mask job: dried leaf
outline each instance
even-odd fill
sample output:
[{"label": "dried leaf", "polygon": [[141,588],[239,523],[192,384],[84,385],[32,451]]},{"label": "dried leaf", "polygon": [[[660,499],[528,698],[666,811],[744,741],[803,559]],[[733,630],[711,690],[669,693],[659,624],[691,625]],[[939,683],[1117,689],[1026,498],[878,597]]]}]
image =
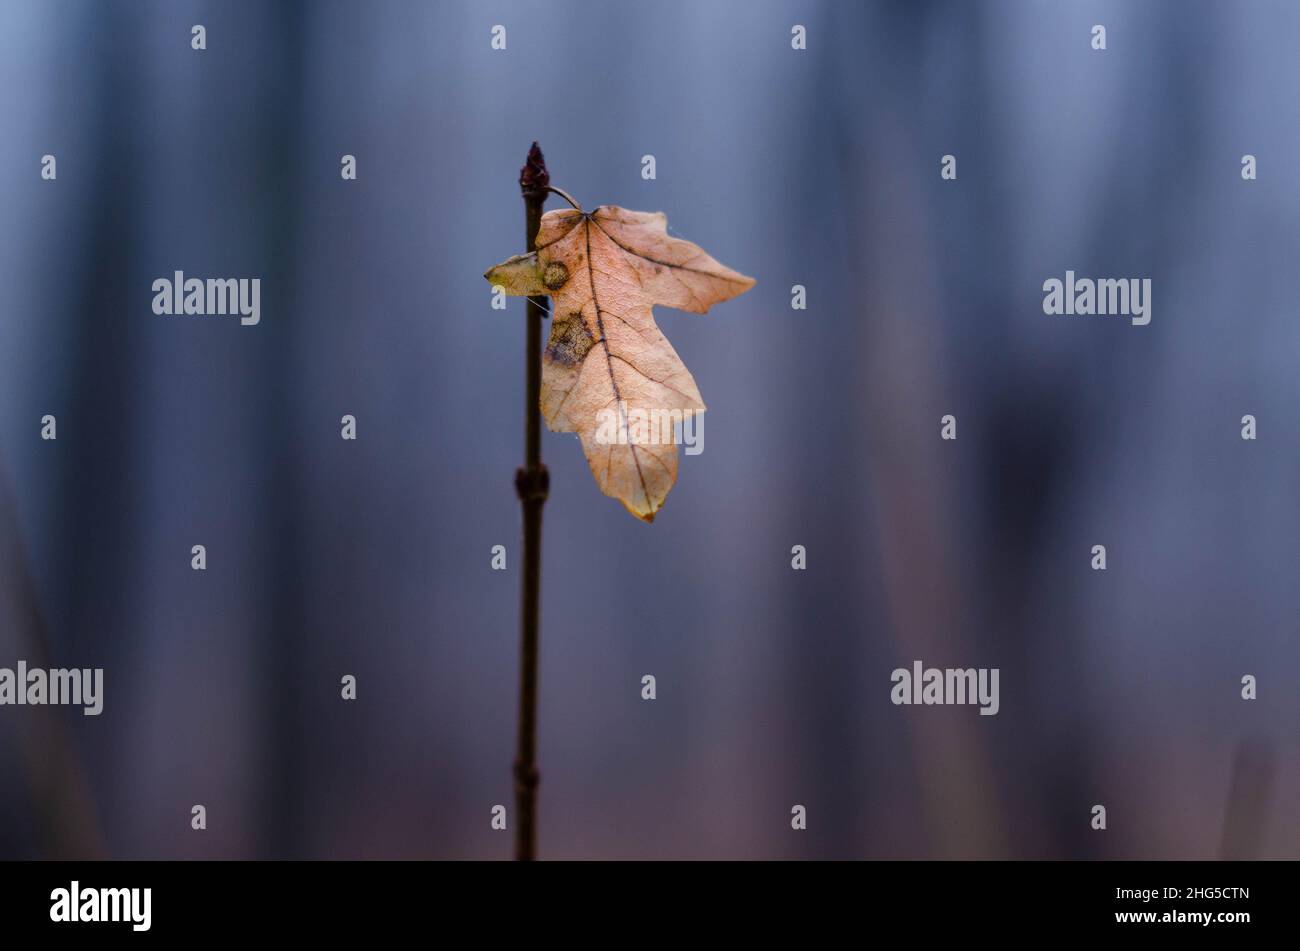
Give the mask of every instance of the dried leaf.
[{"label": "dried leaf", "polygon": [[751,288],[755,281],[720,264],[695,244],[666,234],[666,216],[603,205],[591,212],[565,209],[543,215],[534,253],[511,258],[486,272],[486,279],[513,295],[551,296],[553,323],[543,358],[541,411],[552,431],[577,432],[600,491],[619,499],[632,514],[650,522],[677,479],[677,445],[664,439],[663,424],[706,410],[693,378],[653,320],[652,305],[660,304],[700,313]]}]

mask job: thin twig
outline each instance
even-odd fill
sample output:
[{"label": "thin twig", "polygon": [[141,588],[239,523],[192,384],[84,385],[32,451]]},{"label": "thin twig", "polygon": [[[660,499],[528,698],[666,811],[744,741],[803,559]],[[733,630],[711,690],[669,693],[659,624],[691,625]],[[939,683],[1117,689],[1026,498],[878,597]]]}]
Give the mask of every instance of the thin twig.
[{"label": "thin twig", "polygon": [[[538,646],[542,509],[548,494],[549,476],[541,461],[540,426],[541,329],[547,310],[543,299],[530,297],[527,302],[526,325],[525,466],[517,470],[515,481],[523,512],[523,569],[521,611],[521,666],[517,753],[514,765],[516,811],[515,859],[534,860],[536,853],[536,801],[540,776],[536,762]],[[526,209],[526,251],[534,252],[543,208],[549,188],[549,177],[539,145],[534,141],[518,179]]]}]

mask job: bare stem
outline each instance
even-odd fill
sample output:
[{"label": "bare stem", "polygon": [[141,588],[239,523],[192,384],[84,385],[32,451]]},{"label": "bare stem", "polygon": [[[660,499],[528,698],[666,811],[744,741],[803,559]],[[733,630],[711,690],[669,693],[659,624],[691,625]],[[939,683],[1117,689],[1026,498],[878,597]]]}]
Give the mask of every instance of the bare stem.
[{"label": "bare stem", "polygon": [[[525,466],[516,471],[515,485],[523,509],[523,569],[521,611],[521,665],[517,752],[514,764],[515,800],[515,859],[534,860],[536,853],[536,802],[540,776],[536,762],[538,655],[542,509],[548,495],[549,477],[540,453],[540,407],[541,329],[547,310],[544,299],[530,297],[526,305]],[[534,142],[518,179],[525,205],[527,252],[534,252],[543,208],[549,190],[549,178],[540,147]]]}]

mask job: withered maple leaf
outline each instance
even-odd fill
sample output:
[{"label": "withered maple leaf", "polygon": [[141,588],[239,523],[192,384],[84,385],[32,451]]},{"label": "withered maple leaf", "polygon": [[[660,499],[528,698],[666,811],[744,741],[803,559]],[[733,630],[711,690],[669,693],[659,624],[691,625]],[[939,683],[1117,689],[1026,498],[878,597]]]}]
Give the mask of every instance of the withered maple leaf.
[{"label": "withered maple leaf", "polygon": [[698,313],[749,290],[755,281],[719,263],[695,244],[666,234],[666,216],[603,205],[590,212],[571,209],[551,211],[542,216],[534,253],[516,256],[486,271],[485,278],[511,295],[550,296],[553,324],[543,356],[540,407],[551,431],[578,433],[595,480],[603,493],[619,499],[631,513],[650,523],[677,479],[677,445],[658,426],[706,410],[693,377],[653,320],[652,305],[659,304]]}]

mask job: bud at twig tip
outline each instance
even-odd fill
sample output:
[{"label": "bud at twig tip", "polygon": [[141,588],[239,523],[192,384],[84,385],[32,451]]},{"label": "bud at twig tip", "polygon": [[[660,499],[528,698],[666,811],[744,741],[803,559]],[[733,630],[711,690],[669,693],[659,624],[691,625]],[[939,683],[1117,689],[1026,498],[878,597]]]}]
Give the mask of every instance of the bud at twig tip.
[{"label": "bud at twig tip", "polygon": [[544,157],[538,144],[535,140],[530,149],[525,163],[520,172],[519,183],[522,191],[526,196],[530,194],[538,196],[544,193],[549,183],[549,176],[545,164]]}]

